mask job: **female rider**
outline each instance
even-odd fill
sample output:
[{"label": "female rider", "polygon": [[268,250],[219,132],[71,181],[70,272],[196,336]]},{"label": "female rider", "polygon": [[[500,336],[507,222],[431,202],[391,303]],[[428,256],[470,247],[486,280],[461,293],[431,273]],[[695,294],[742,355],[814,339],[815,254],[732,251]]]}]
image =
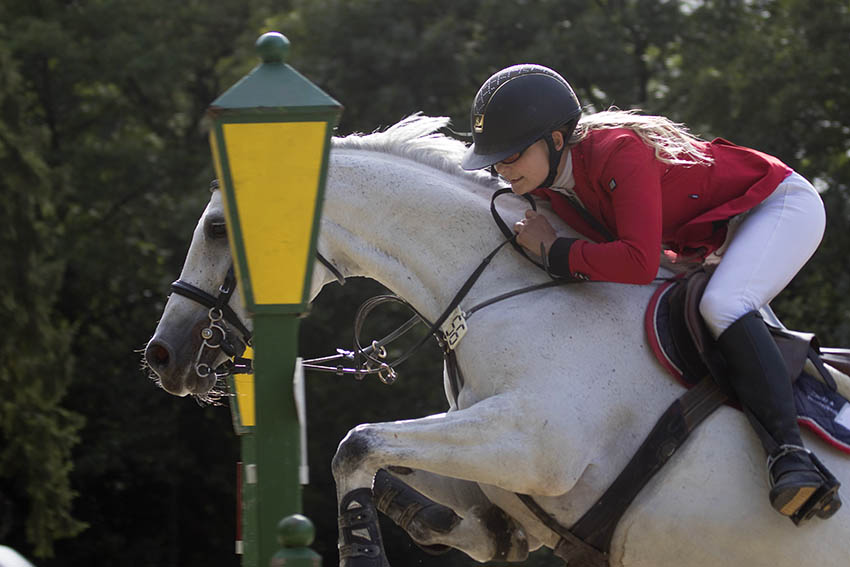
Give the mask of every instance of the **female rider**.
[{"label": "female rider", "polygon": [[[545,217],[530,210],[515,226],[517,242],[534,254],[546,256],[552,274],[579,280],[648,284],[656,277],[663,248],[683,258],[702,260],[721,248],[725,249],[701,299],[700,310],[728,365],[729,381],[768,453],[769,499],[775,510],[798,521],[797,513],[807,509],[827,518],[840,506],[837,488],[803,444],[797,423],[791,383],[782,357],[758,311],[786,286],[819,246],[824,231],[825,213],[821,198],[809,182],[775,157],[719,139],[705,143],[666,118],[613,110],[581,118],[581,106],[570,85],[556,71],[537,65],[516,65],[497,72],[484,83],[473,101],[471,116],[474,142],[462,160],[464,169],[494,168],[518,194],[530,193],[549,200],[554,211],[575,229],[594,240],[559,237]],[[737,225],[733,235],[728,226],[734,217]]]}]

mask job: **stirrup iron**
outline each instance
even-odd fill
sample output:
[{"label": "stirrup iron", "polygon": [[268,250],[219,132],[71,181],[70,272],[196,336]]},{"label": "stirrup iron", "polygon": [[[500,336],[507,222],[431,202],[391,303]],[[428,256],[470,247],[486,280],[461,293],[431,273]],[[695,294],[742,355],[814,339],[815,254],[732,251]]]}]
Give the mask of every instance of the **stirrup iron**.
[{"label": "stirrup iron", "polygon": [[776,486],[773,474],[773,467],[780,459],[790,454],[798,452],[805,453],[815,467],[815,472],[821,477],[822,483],[788,516],[796,526],[816,516],[826,519],[832,516],[841,506],[841,501],[837,493],[840,486],[840,483],[815,455],[809,450],[797,445],[786,444],[781,446],[773,453],[768,456],[767,461],[768,484],[771,490]]}]

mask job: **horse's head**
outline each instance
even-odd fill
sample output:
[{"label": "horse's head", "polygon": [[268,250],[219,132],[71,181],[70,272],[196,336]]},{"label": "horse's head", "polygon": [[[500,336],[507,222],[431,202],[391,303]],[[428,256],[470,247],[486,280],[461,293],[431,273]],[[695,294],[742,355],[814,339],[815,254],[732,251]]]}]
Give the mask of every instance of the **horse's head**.
[{"label": "horse's head", "polygon": [[243,352],[250,336],[251,322],[237,293],[233,293],[235,279],[232,274],[232,261],[229,248],[221,192],[214,189],[209,203],[197,224],[179,280],[172,285],[172,292],[153,336],[148,343],[144,353],[145,361],[153,376],[167,392],[180,396],[191,394],[205,399],[216,384],[216,370],[232,356]]}]

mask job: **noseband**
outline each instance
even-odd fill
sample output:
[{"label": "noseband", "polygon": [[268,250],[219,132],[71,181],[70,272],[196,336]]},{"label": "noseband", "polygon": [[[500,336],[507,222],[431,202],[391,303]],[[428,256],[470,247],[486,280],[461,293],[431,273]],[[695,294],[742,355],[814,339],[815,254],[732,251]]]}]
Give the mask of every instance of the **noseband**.
[{"label": "noseband", "polygon": [[[250,360],[238,356],[235,337],[233,331],[228,324],[237,330],[246,346],[251,346],[252,333],[240,319],[229,305],[229,301],[236,287],[236,280],[233,266],[231,266],[218,290],[218,295],[214,296],[193,285],[178,279],[170,285],[172,292],[189,299],[209,308],[208,315],[209,325],[200,331],[202,342],[195,360],[195,373],[202,378],[207,378],[213,371],[217,377],[225,377],[231,374],[250,372]],[[230,358],[213,370],[210,365],[201,360],[206,349],[213,350],[221,349]]]}]

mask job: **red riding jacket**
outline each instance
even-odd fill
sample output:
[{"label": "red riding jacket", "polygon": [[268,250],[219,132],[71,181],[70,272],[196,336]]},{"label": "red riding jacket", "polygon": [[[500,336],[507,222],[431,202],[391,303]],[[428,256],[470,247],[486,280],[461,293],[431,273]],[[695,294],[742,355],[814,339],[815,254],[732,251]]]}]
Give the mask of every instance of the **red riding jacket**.
[{"label": "red riding jacket", "polygon": [[555,212],[577,231],[601,243],[561,238],[550,248],[549,259],[553,273],[585,279],[645,285],[653,280],[659,267],[662,243],[679,254],[705,256],[720,247],[725,239],[728,219],[752,208],[765,199],[792,170],[778,159],[758,151],[738,146],[719,138],[710,142],[699,142],[703,150],[714,159],[714,164],[687,166],[666,164],[655,157],[654,151],[629,129],[605,129],[593,131],[571,150],[576,193],[588,212],[605,226],[616,239],[609,243],[581,216],[562,194],[550,189],[538,189],[533,194],[549,199]]}]

